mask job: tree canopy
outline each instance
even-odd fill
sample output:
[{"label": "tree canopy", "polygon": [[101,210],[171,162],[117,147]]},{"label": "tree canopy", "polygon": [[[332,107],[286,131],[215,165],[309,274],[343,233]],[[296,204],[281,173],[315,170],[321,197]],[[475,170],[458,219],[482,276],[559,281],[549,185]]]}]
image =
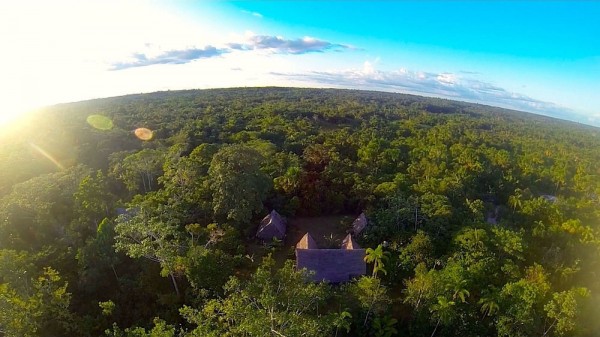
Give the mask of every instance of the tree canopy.
[{"label": "tree canopy", "polygon": [[[32,115],[30,123],[0,137],[0,336],[369,336],[420,335],[437,336],[596,336],[600,331],[600,154],[600,134],[596,128],[500,108],[410,95],[350,90],[282,88],[237,88],[229,89],[173,91],[102,99],[52,106]],[[287,218],[365,214],[370,224],[355,238],[366,250],[371,273],[342,286],[307,282],[306,271],[293,269],[289,247],[279,242],[264,247],[253,238],[260,219],[274,208]],[[142,128],[153,137],[138,137]],[[112,127],[93,127],[99,121]]]}]

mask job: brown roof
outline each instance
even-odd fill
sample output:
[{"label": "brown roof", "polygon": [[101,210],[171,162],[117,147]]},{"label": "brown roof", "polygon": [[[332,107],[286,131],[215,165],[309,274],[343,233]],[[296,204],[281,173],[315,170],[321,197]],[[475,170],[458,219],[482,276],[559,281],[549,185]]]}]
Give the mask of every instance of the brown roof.
[{"label": "brown roof", "polygon": [[342,249],[350,250],[355,249],[361,249],[361,248],[354,240],[351,234],[348,234],[344,239],[341,246]]},{"label": "brown roof", "polygon": [[348,282],[354,278],[366,274],[366,263],[364,260],[366,253],[364,249],[354,249],[350,250],[342,249],[296,249],[296,266],[297,270],[301,270],[305,268],[312,273],[311,279],[316,282],[324,281],[333,283]]},{"label": "brown roof", "polygon": [[318,247],[315,241],[309,233],[307,232],[296,245],[296,249],[318,249]]},{"label": "brown roof", "polygon": [[286,233],[286,226],[285,222],[278,212],[272,209],[272,212],[263,218],[260,225],[256,235],[259,238],[265,240],[270,240],[274,238],[283,239]]},{"label": "brown roof", "polygon": [[351,231],[354,235],[358,235],[359,234],[364,230],[368,223],[366,216],[363,211],[357,218],[356,218],[352,224],[352,228]]},{"label": "brown roof", "polygon": [[342,249],[318,249],[316,243],[309,233],[306,233],[296,246],[296,268],[300,270],[304,268],[313,273],[311,279],[317,282],[323,281],[337,283],[350,281],[352,278],[357,277],[366,273],[366,265],[364,258],[366,253],[365,249],[361,249],[353,239],[351,235],[347,236],[342,245]]}]

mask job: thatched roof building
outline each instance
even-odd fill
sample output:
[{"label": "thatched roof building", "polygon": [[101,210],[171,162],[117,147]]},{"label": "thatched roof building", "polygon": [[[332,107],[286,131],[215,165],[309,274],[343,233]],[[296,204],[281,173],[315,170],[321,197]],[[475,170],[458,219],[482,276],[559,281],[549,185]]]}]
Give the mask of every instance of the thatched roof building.
[{"label": "thatched roof building", "polygon": [[342,242],[341,249],[351,250],[356,249],[361,249],[361,248],[355,241],[351,235],[352,234],[348,234],[344,239]]},{"label": "thatched roof building", "polygon": [[261,222],[258,230],[255,236],[264,241],[269,241],[276,237],[279,240],[281,240],[285,237],[286,231],[286,224],[284,219],[273,209],[272,212],[263,218]]},{"label": "thatched roof building", "polygon": [[318,249],[318,247],[315,241],[310,234],[311,233],[306,233],[297,244],[296,247],[298,249]]},{"label": "thatched roof building", "polygon": [[368,223],[366,216],[363,211],[357,218],[356,218],[352,224],[352,227],[350,231],[353,235],[357,235],[361,233],[366,227]]},{"label": "thatched roof building", "polygon": [[346,282],[356,277],[366,274],[365,251],[355,242],[350,234],[344,239],[341,249],[319,249],[310,234],[306,233],[296,246],[296,268],[299,270],[305,268],[310,271],[314,272],[312,279],[316,282],[324,281],[332,283],[337,283]]}]

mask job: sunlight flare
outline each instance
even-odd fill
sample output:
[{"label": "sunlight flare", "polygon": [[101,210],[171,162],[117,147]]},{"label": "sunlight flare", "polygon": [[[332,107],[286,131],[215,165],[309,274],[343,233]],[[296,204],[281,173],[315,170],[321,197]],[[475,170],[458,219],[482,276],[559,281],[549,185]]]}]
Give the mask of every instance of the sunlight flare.
[{"label": "sunlight flare", "polygon": [[64,170],[64,166],[49,153],[45,150],[35,144],[30,142],[29,145],[39,153],[43,156],[49,160],[56,166],[61,170]]}]

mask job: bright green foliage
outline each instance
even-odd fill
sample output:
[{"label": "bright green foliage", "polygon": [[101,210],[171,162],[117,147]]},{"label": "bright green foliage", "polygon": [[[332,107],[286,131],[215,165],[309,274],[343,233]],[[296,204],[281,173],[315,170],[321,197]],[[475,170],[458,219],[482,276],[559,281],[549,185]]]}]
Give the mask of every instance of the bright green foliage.
[{"label": "bright green foliage", "polygon": [[365,311],[372,311],[378,314],[384,313],[391,301],[387,292],[386,287],[382,285],[380,279],[369,277],[360,277],[357,281],[352,283],[348,286],[347,290],[358,302]]},{"label": "bright green foliage", "polygon": [[412,278],[405,281],[406,288],[404,292],[405,292],[404,302],[410,304],[416,311],[420,310],[434,297],[436,289],[435,288],[435,270],[428,271],[426,266],[422,263],[419,263],[415,269],[415,276]]},{"label": "bright green foliage", "polygon": [[366,249],[366,255],[364,259],[367,263],[373,263],[373,277],[377,277],[377,272],[382,272],[383,274],[387,274],[387,271],[385,269],[385,263],[389,258],[390,253],[383,250],[383,247],[380,243],[375,249],[369,248]]},{"label": "bright green foliage", "polygon": [[544,333],[545,335],[553,330],[556,336],[564,336],[577,330],[577,318],[579,314],[580,300],[589,296],[589,290],[582,288],[574,288],[567,291],[560,292],[552,294],[552,300],[544,306],[544,311],[546,311],[548,317],[552,322]]},{"label": "bright green foliage", "polygon": [[29,285],[28,280],[36,271],[36,268],[32,256],[24,251],[18,251],[6,249],[2,249],[0,252],[0,284],[6,283],[19,290],[20,291],[26,291]]},{"label": "bright green foliage", "polygon": [[498,301],[499,303],[498,295],[496,291],[486,291],[479,300],[478,304],[482,306],[480,310],[484,316],[494,316],[499,310],[499,306]]},{"label": "bright green foliage", "polygon": [[66,335],[72,328],[72,315],[68,309],[71,296],[66,290],[68,284],[62,283],[58,272],[50,268],[45,268],[43,274],[36,278],[24,282],[29,282],[20,292],[7,283],[0,284],[0,331],[7,337],[32,337],[41,335],[50,336]]},{"label": "bright green foliage", "polygon": [[499,227],[494,227],[491,229],[494,236],[494,244],[498,250],[501,256],[505,258],[511,258],[516,261],[520,261],[524,260],[525,251],[527,247],[523,237],[524,231],[522,230],[518,232],[513,231],[505,228]]},{"label": "bright green foliage", "polygon": [[437,296],[437,302],[431,306],[430,310],[433,319],[437,319],[436,328],[439,323],[446,324],[450,324],[456,315],[456,311],[454,307],[457,303],[443,296]]},{"label": "bright green foliage", "polygon": [[112,329],[107,329],[104,334],[108,337],[171,337],[182,336],[183,334],[177,332],[174,326],[168,324],[163,320],[156,318],[154,320],[154,326],[152,329],[148,330],[139,327],[133,328],[128,328],[122,331],[115,323]]},{"label": "bright green foliage", "polygon": [[99,301],[99,306],[102,310],[102,315],[108,316],[112,315],[115,309],[115,304],[114,302],[109,300],[110,301],[100,302]]},{"label": "bright green foliage", "polygon": [[547,274],[541,266],[537,264],[527,269],[525,277],[515,282],[505,284],[500,293],[500,311],[497,326],[499,336],[515,337],[530,336],[537,333],[541,330],[545,316],[543,310],[545,299],[550,288],[547,278]]},{"label": "bright green foliage", "polygon": [[434,247],[428,235],[422,231],[418,231],[410,240],[408,244],[402,247],[401,246],[399,257],[399,265],[405,270],[413,270],[418,264],[422,263],[428,266],[433,266]]},{"label": "bright green foliage", "polygon": [[234,277],[225,285],[225,298],[208,301],[202,309],[194,309],[190,307],[183,307],[182,313],[188,321],[197,325],[191,336],[329,336],[334,328],[335,314],[326,314],[323,307],[328,296],[328,287],[324,284],[318,284],[312,283],[303,271],[295,272],[292,264],[289,260],[282,269],[276,270],[272,259],[267,258],[247,282]]}]

